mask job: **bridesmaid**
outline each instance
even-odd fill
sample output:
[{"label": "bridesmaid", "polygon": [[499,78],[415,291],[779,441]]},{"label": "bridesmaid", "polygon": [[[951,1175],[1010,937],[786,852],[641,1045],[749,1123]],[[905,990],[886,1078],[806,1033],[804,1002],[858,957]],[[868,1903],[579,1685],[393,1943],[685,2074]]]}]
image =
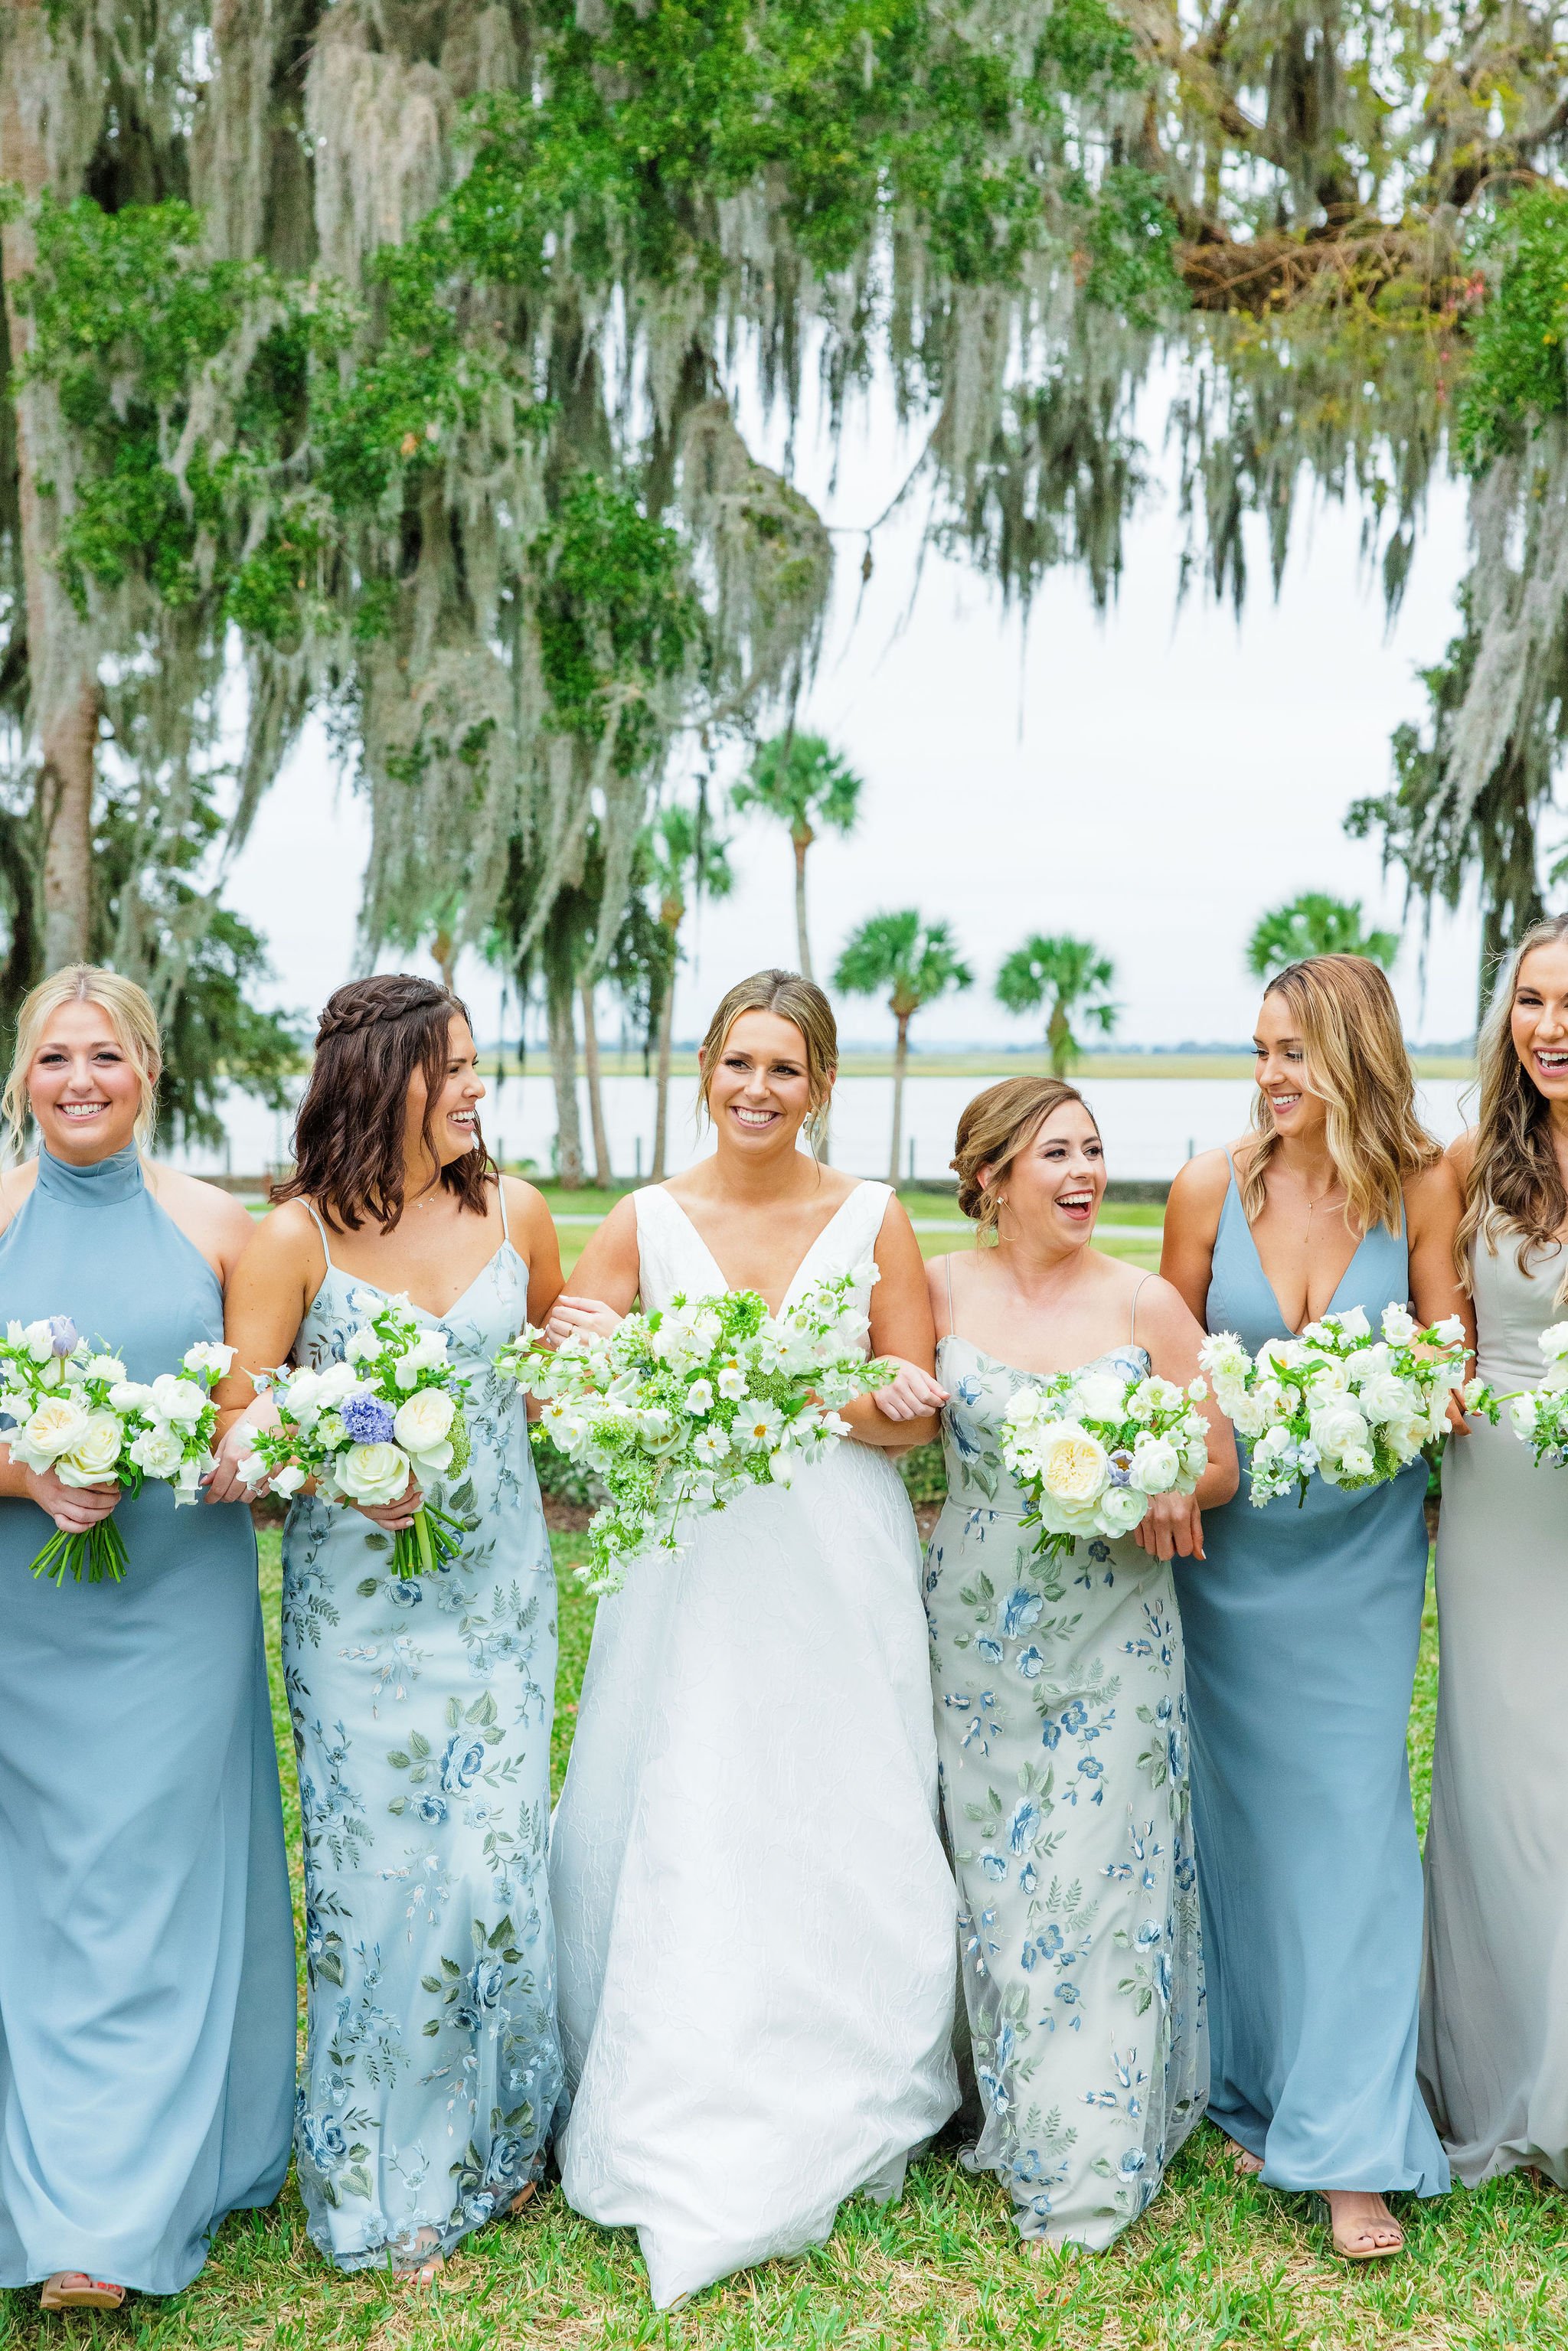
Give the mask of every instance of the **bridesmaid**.
[{"label": "bridesmaid", "polygon": [[1204,1554],[1199,1510],[1229,1499],[1239,1475],[1230,1425],[1208,1406],[1210,1463],[1194,1497],[1160,1496],[1134,1537],[1084,1541],[1066,1562],[1042,1557],[1019,1522],[1029,1503],[1000,1459],[1000,1429],[1009,1401],[1025,1384],[1090,1364],[1185,1384],[1196,1377],[1202,1331],[1174,1288],[1089,1246],[1107,1180],[1101,1135],[1079,1092],[1059,1080],[1017,1079],[987,1089],[964,1110],[956,1141],[960,1207],[978,1226],[977,1252],[930,1261],[948,1493],[927,1554],[925,1577],[945,1819],[959,1886],[963,1978],[985,2127],[964,2162],[1003,2178],[1025,2242],[1071,2241],[1102,2251],[1157,2194],[1166,2165],[1202,2113],[1207,2081],[1201,1949],[1189,1809],[1182,1637],[1170,1561]]},{"label": "bridesmaid", "polygon": [[[1427,1864],[1428,1907],[1421,2045],[1421,2078],[1457,2174],[1469,2186],[1522,2166],[1568,2189],[1568,1828],[1562,1794],[1568,1779],[1568,1720],[1563,1698],[1563,1658],[1568,1652],[1568,1491],[1560,1470],[1536,1466],[1504,1418],[1500,1428],[1477,1423],[1466,1445],[1448,1448],[1437,1559],[1442,1664]],[[1568,1228],[1568,916],[1532,926],[1501,977],[1480,1038],[1479,1123],[1449,1152],[1466,1199],[1459,1238],[1477,1314],[1479,1371],[1501,1393],[1538,1384],[1546,1366],[1536,1342],[1542,1328],[1563,1320]]]},{"label": "bridesmaid", "polygon": [[551,1924],[545,1870],[557,1625],[553,1573],[519,1393],[492,1372],[491,1357],[532,1312],[542,1321],[561,1286],[555,1228],[538,1192],[495,1169],[480,1135],[476,1049],[464,1007],[432,981],[386,975],[340,987],[325,1008],[296,1132],[297,1169],[248,1249],[232,1295],[229,1330],[238,1364],[223,1400],[247,1412],[225,1442],[223,1476],[236,1486],[251,1420],[267,1413],[240,1369],[342,1358],[346,1338],[389,1293],[406,1293],[467,1374],[471,1467],[451,1498],[470,1525],[461,1559],[423,1579],[390,1575],[388,1531],[410,1521],[420,1494],[361,1511],[299,1497],[284,1531],[284,1664],[299,1769],[306,1865],[308,2042],[295,2136],[298,2172],[313,2241],[340,2269],[388,2263],[424,2284],[466,2233],[531,2195],[561,2094]]},{"label": "bridesmaid", "polygon": [[[225,2213],[271,2204],[286,2179],[294,2074],[295,1984],[292,1928],[250,1518],[243,1507],[176,1509],[169,1486],[151,1482],[131,1500],[112,1484],[77,1489],[12,1462],[0,1448],[0,2288],[43,2281],[44,2308],[115,2309],[129,2290],[172,2295],[196,2277]],[[40,984],[24,1002],[5,1103],[18,1156],[32,1116],[38,1155],[0,1176],[0,1313],[24,1321],[59,1314],[110,1343],[140,1382],[176,1369],[187,1347],[221,1339],[225,1287],[251,1234],[246,1210],[217,1189],[149,1162],[161,1054],[155,1015],[143,990],[106,970],[74,965]],[[121,1583],[34,1581],[27,1567],[54,1526],[77,1531],[115,1510],[131,1557]]]},{"label": "bridesmaid", "polygon": [[[1313,1480],[1301,1509],[1283,1500],[1255,1512],[1247,1489],[1206,1525],[1207,1564],[1179,1575],[1192,1716],[1194,1803],[1209,1996],[1212,2116],[1237,2144],[1237,2168],[1284,2190],[1318,2190],[1328,2199],[1335,2252],[1352,2261],[1395,2255],[1404,2244],[1385,2192],[1443,2193],[1449,2171],[1415,2082],[1422,1887],[1405,1747],[1426,1581],[1425,1465],[1417,1459],[1390,1484],[1347,1493]],[[1451,1255],[1459,1201],[1453,1175],[1415,1115],[1413,1080],[1390,984],[1370,959],[1333,954],[1291,966],[1269,985],[1256,1029],[1257,1088],[1251,1136],[1190,1162],[1171,1188],[1163,1268],[1211,1332],[1236,1331],[1249,1349],[1358,1305],[1375,1326],[1387,1302],[1412,1302],[1423,1323],[1465,1309]]]}]

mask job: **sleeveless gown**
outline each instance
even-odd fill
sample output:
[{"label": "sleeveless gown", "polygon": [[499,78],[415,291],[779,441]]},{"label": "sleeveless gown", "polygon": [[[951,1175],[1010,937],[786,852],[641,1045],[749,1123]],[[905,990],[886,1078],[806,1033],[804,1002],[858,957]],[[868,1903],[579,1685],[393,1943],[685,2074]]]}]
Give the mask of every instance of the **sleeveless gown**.
[{"label": "sleeveless gown", "polygon": [[[558,2152],[568,2201],[600,2224],[636,2226],[655,2304],[662,2308],[734,2271],[825,2241],[841,2200],[860,2189],[883,2199],[900,2192],[906,2158],[952,2113],[955,1896],[936,1825],[936,1758],[914,1518],[892,1461],[848,1440],[787,1489],[760,1489],[684,1528],[684,1550],[643,1557],[599,1608],[568,1776],[555,1822],[550,1872],[561,1947],[561,2029],[574,2105]],[[657,1186],[636,1194],[643,1308],[724,1290],[723,1275],[680,1206]],[[799,1268],[789,1291],[849,1270],[868,1276],[889,1188],[863,1183],[842,1204]]]},{"label": "sleeveless gown", "polygon": [[[1417,1459],[1391,1483],[1348,1493],[1313,1479],[1301,1509],[1288,1496],[1255,1510],[1244,1466],[1238,1496],[1204,1518],[1207,1560],[1177,1562],[1192,1730],[1194,1808],[1209,2001],[1212,2120],[1265,2162],[1264,2182],[1282,2189],[1444,2192],[1449,2168],[1416,2085],[1423,1889],[1406,1746],[1426,1586],[1425,1464]],[[1217,1237],[1206,1315],[1209,1332],[1235,1331],[1249,1351],[1287,1332],[1231,1176]],[[1410,1293],[1406,1242],[1378,1226],[1364,1236],[1330,1304],[1334,1312],[1360,1305],[1375,1329],[1385,1305]]]},{"label": "sleeveless gown", "polygon": [[[927,1552],[925,1582],[945,1818],[958,1879],[963,1980],[984,2126],[966,2166],[997,2172],[1010,2194],[1020,2235],[1104,2248],[1157,2194],[1166,2167],[1202,2114],[1207,2076],[1203,1968],[1190,1816],[1182,1635],[1170,1565],[1152,1559],[1130,1539],[1081,1541],[1066,1561],[1037,1554],[1025,1496],[1000,1458],[1000,1432],[1011,1397],[1038,1376],[1006,1366],[956,1332],[940,1341],[937,1374],[951,1397],[941,1416],[948,1491]],[[1148,1355],[1132,1343],[1095,1360],[1125,1377],[1148,1374]]]},{"label": "sleeveless gown", "polygon": [[[1432,1806],[1427,1850],[1428,1914],[1422,2022],[1421,2077],[1457,2173],[1469,2185],[1529,2164],[1568,2189],[1568,1707],[1564,1707],[1563,1660],[1568,1655],[1568,1479],[1562,1469],[1536,1465],[1505,1418],[1496,1429],[1478,1420],[1445,1450],[1437,1567],[1441,1655]],[[1556,1296],[1564,1266],[1561,1249],[1533,1249],[1521,1270],[1515,1236],[1501,1236],[1495,1255],[1481,1239],[1473,1253],[1479,1373],[1502,1393],[1538,1384],[1546,1365],[1535,1342],[1541,1330],[1564,1318]]]},{"label": "sleeveless gown", "polygon": [[[296,2038],[293,1932],[251,1521],[243,1505],[175,1507],[169,1486],[150,1482],[115,1513],[131,1557],[121,1583],[35,1582],[27,1569],[53,1525],[28,1499],[0,1499],[0,2287],[17,2288],[62,2270],[85,2272],[147,2294],[173,2294],[197,2276],[225,2214],[273,2202],[287,2178]],[[110,1342],[139,1381],[175,1369],[189,1345],[223,1337],[223,1300],[217,1275],[154,1199],[134,1148],[82,1168],[40,1155],[37,1186],[0,1238],[0,1314],[24,1321],[63,1312],[90,1339]]]},{"label": "sleeveless gown", "polygon": [[[444,1317],[453,1363],[468,1375],[469,1469],[442,1498],[470,1523],[461,1557],[441,1571],[403,1581],[391,1573],[392,1539],[355,1510],[302,1497],[292,1506],[284,1537],[283,1656],[299,1773],[307,1896],[308,2048],[296,2125],[297,2169],[313,2242],[343,2270],[448,2251],[538,2177],[561,2090],[546,1861],[557,1630],[554,1575],[519,1391],[492,1370],[493,1354],[526,1321],[528,1270],[507,1238]],[[296,1341],[295,1360],[317,1364],[342,1355],[346,1338],[388,1294],[333,1266],[324,1228],[329,1269]]]}]

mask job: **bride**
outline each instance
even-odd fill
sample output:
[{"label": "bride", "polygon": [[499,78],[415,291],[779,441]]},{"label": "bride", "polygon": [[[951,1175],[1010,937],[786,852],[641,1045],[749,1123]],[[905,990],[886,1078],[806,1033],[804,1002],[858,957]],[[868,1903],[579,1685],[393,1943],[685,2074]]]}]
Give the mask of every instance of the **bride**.
[{"label": "bride", "polygon": [[825,1115],[837,1061],[834,1019],[823,993],[794,974],[766,970],[735,986],[717,1008],[700,1055],[702,1102],[717,1135],[716,1154],[676,1179],[623,1199],[595,1235],[548,1324],[549,1337],[611,1329],[639,1297],[644,1310],[733,1287],[758,1290],[777,1311],[819,1279],[855,1272],[875,1353],[903,1359],[895,1383],[843,1408],[853,1436],[788,1489],[765,1488],[684,1529],[684,1549],[637,1562],[622,1592],[601,1603],[551,1851],[563,2046],[574,2105],[558,2151],[568,2201],[599,2224],[636,2226],[655,2304],[663,2308],[738,2269],[824,2241],[847,2195],[897,2196],[909,2155],[937,2130],[957,2103],[950,2046],[956,1963],[956,1896],[936,1826],[936,1770],[916,1531],[888,1453],[935,1433],[934,1326],[917,1242],[889,1186],[849,1179],[797,1149]]}]

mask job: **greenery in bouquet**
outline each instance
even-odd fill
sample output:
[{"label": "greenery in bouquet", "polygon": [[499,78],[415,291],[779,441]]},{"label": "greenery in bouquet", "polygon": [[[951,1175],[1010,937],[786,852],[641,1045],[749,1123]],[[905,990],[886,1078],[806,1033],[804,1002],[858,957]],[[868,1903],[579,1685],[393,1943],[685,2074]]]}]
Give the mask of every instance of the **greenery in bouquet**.
[{"label": "greenery in bouquet", "polygon": [[1200,1359],[1211,1381],[1217,1402],[1249,1448],[1250,1498],[1259,1508],[1295,1488],[1301,1504],[1314,1473],[1332,1486],[1353,1490],[1387,1482],[1447,1435],[1448,1402],[1456,1391],[1471,1408],[1488,1409],[1488,1391],[1463,1379],[1468,1350],[1458,1316],[1421,1329],[1404,1303],[1385,1306],[1377,1337],[1361,1308],[1322,1317],[1294,1338],[1270,1340],[1250,1356],[1234,1333],[1219,1333],[1206,1342]]},{"label": "greenery in bouquet", "polygon": [[1507,1398],[1490,1399],[1494,1423],[1502,1402],[1507,1402],[1514,1432],[1531,1447],[1536,1466],[1563,1467],[1568,1460],[1568,1321],[1552,1325],[1539,1334],[1538,1344],[1548,1366],[1538,1386],[1525,1389]]},{"label": "greenery in bouquet", "polygon": [[1119,1373],[1103,1362],[1021,1387],[1009,1404],[1001,1437],[1002,1458],[1031,1501],[1024,1524],[1042,1530],[1035,1550],[1043,1554],[1071,1555],[1078,1537],[1124,1537],[1139,1526],[1155,1496],[1169,1491],[1194,1492],[1207,1461],[1207,1426],[1198,1406],[1207,1392],[1201,1380],[1185,1388],[1157,1376]]},{"label": "greenery in bouquet", "polygon": [[[350,1297],[353,1310],[368,1318],[346,1338],[343,1356],[318,1366],[284,1367],[255,1374],[256,1386],[272,1395],[277,1425],[251,1430],[252,1450],[241,1466],[246,1480],[290,1499],[312,1481],[317,1497],[333,1504],[381,1507],[397,1502],[415,1479],[422,1487],[460,1475],[470,1456],[462,1401],[468,1382],[449,1361],[447,1334],[438,1326],[419,1321],[407,1297],[359,1290]],[[397,1531],[393,1545],[393,1571],[403,1579],[444,1567],[460,1554],[466,1523],[426,1496],[409,1527]]]},{"label": "greenery in bouquet", "polygon": [[[12,1320],[0,1344],[0,1416],[11,1425],[4,1436],[13,1460],[39,1472],[53,1471],[64,1485],[82,1489],[114,1482],[133,1497],[147,1479],[172,1484],[176,1504],[194,1502],[211,1459],[217,1414],[211,1391],[230,1367],[233,1350],[218,1343],[197,1343],[184,1352],[180,1371],[159,1374],[152,1383],[132,1381],[121,1358],[105,1344],[89,1345],[68,1317],[56,1315],[25,1325]],[[35,1577],[47,1573],[60,1586],[68,1574],[78,1582],[120,1581],[130,1558],[112,1513],[78,1533],[57,1529],[31,1564]]]},{"label": "greenery in bouquet", "polygon": [[759,1293],[745,1290],[691,1299],[680,1294],[663,1311],[626,1316],[612,1336],[577,1335],[554,1350],[530,1327],[497,1357],[497,1367],[543,1405],[533,1441],[556,1448],[601,1479],[609,1497],[590,1523],[588,1557],[576,1572],[591,1591],[618,1590],[626,1562],[653,1547],[676,1550],[678,1520],[724,1508],[753,1485],[789,1484],[799,1468],[817,1461],[849,1432],[837,1408],[892,1378],[891,1367],[866,1357],[867,1317],[852,1300],[858,1279],[847,1274],[817,1285],[784,1315],[773,1316]]}]

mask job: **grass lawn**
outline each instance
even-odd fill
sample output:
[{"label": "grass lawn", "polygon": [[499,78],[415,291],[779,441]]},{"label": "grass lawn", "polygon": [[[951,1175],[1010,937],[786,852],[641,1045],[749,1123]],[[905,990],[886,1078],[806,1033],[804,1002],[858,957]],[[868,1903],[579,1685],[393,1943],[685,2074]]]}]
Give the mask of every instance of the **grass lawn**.
[{"label": "grass lawn", "polygon": [[[793,2265],[775,2264],[714,2289],[667,2318],[651,2312],[632,2235],[601,2231],[570,2214],[553,2188],[524,2220],[497,2224],[468,2240],[438,2294],[415,2299],[376,2273],[338,2276],[310,2249],[292,2182],[274,2211],[230,2220],[201,2279],[172,2301],[135,2300],[113,2317],[42,2318],[33,2294],[0,2295],[0,2345],[12,2351],[67,2344],[138,2346],[138,2351],[311,2351],[329,2345],[349,2351],[511,2351],[511,2346],[687,2346],[692,2351],[986,2351],[1050,2346],[1077,2351],[1171,2346],[1171,2351],[1478,2351],[1568,2343],[1568,2269],[1561,2253],[1562,2204],[1519,2178],[1404,2212],[1411,2249],[1403,2263],[1351,2270],[1331,2258],[1322,2220],[1308,2199],[1278,2196],[1230,2176],[1217,2132],[1204,2125],[1177,2159],[1164,2193],[1109,2254],[1025,2260],[1017,2251],[999,2189],[963,2174],[946,2146],[920,2164],[897,2208],[847,2207],[827,2248]],[[555,1776],[564,1769],[593,1605],[564,1575]],[[291,1844],[297,1849],[298,1820],[276,1652],[279,1571],[277,1535],[263,1538],[264,1585]],[[1423,1818],[1435,1692],[1435,1621],[1429,1606],[1410,1742]],[[567,1569],[581,1540],[557,1537],[558,1563]]]}]

